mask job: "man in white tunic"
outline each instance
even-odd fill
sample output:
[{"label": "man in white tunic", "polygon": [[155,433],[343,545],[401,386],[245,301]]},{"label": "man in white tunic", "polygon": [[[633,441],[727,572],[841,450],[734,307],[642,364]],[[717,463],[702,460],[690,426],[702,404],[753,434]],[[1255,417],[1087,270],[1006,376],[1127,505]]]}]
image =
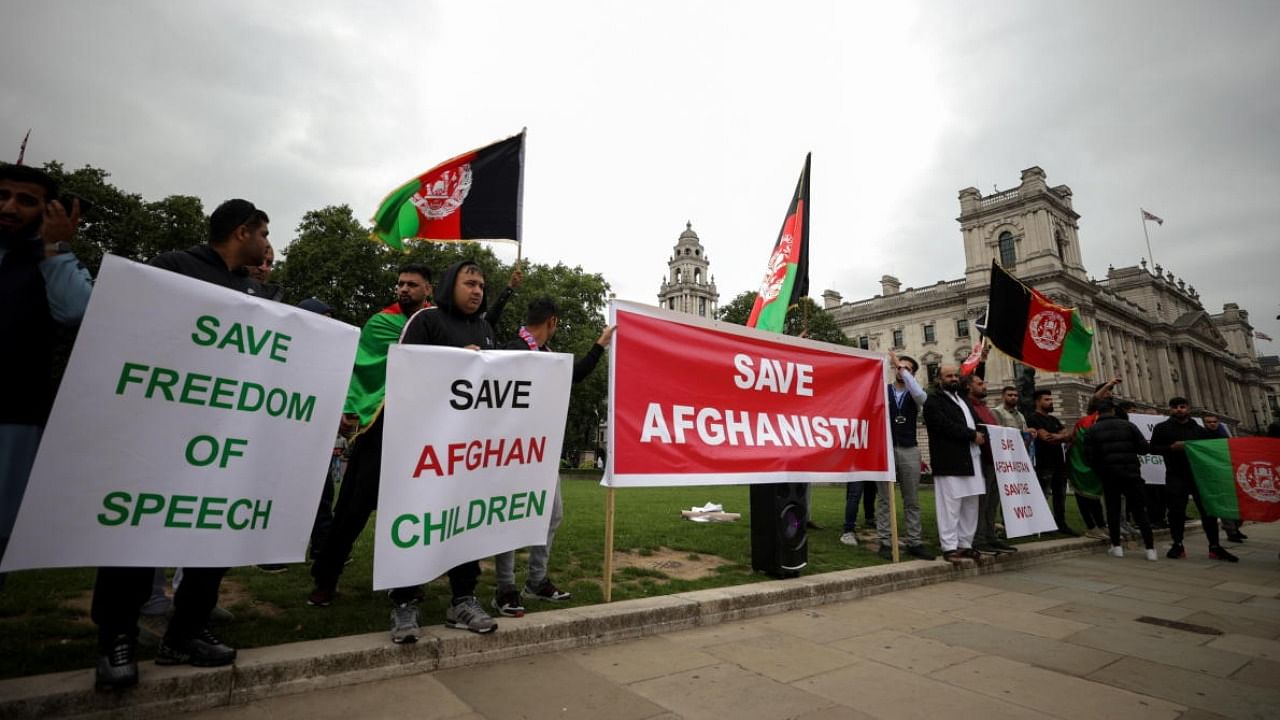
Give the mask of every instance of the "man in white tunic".
[{"label": "man in white tunic", "polygon": [[960,392],[961,388],[959,369],[956,365],[943,365],[940,372],[939,384],[928,393],[923,414],[929,440],[930,460],[933,471],[937,522],[944,559],[955,562],[965,559],[979,560],[981,555],[971,547],[978,519],[979,497],[986,490],[981,471],[979,447],[987,442],[987,434],[975,421],[974,412]]}]

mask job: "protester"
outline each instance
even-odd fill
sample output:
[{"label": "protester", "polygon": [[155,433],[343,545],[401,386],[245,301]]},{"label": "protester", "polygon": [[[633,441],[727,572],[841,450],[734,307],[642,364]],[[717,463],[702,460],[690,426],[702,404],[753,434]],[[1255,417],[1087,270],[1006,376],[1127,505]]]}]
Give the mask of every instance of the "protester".
[{"label": "protester", "polygon": [[[1218,438],[1231,438],[1231,433],[1229,429],[1220,419],[1216,413],[1208,412],[1201,416],[1204,428],[1212,435]],[[1230,518],[1220,518],[1221,528],[1225,533],[1228,541],[1235,543],[1242,543],[1248,538],[1240,529],[1240,523],[1238,519]]]},{"label": "protester", "polygon": [[1025,435],[1027,431],[1027,425],[1026,420],[1019,408],[1020,396],[1018,389],[1012,386],[1003,386],[1001,397],[1001,404],[994,408],[993,412],[1001,426],[1013,428],[1018,430]]},{"label": "protester", "polygon": [[[347,445],[346,434],[353,430],[345,417],[339,422],[339,429],[336,434],[330,463],[327,469],[320,500],[311,532],[309,546],[312,559],[314,560],[323,544],[333,521],[333,502],[336,483],[341,479],[344,455]],[[332,318],[334,310],[327,304],[313,296],[298,303],[298,308]]]},{"label": "protester", "polygon": [[1068,526],[1065,517],[1065,500],[1067,481],[1067,474],[1063,445],[1070,440],[1071,433],[1053,413],[1054,401],[1051,390],[1041,389],[1033,392],[1034,413],[1026,418],[1027,426],[1035,435],[1034,447],[1036,473],[1045,495],[1052,498],[1052,512],[1059,534],[1078,538],[1080,534]]},{"label": "protester", "polygon": [[944,559],[955,562],[965,558],[978,560],[982,555],[972,547],[978,519],[979,498],[985,491],[985,483],[981,475],[980,447],[988,441],[985,431],[978,426],[969,403],[962,397],[959,370],[954,364],[940,367],[939,386],[929,393],[923,409],[933,471],[937,523]]},{"label": "protester", "polygon": [[[996,527],[996,518],[1000,513],[1001,504],[991,444],[982,445],[980,455],[985,491],[979,498],[979,509],[978,522],[973,541],[973,548],[981,552],[996,553],[1016,552],[1017,548],[999,539]],[[975,415],[976,423],[994,426],[1002,425],[995,414],[986,404],[987,386],[984,378],[974,374],[964,376],[961,381],[962,389]]]},{"label": "protester", "polygon": [[262,286],[261,297],[273,301],[282,302],[284,298],[284,291],[282,286],[269,282],[274,264],[274,250],[269,241],[263,260],[259,265],[246,268],[248,274]]},{"label": "protester", "polygon": [[1146,560],[1153,561],[1157,560],[1152,531],[1145,509],[1139,456],[1149,454],[1150,449],[1140,430],[1132,423],[1118,415],[1116,404],[1111,398],[1100,400],[1097,407],[1097,420],[1085,433],[1083,450],[1086,461],[1100,477],[1103,485],[1111,548],[1108,553],[1114,557],[1124,557],[1121,542],[1121,503],[1122,497],[1139,528],[1146,550]]},{"label": "protester", "polygon": [[[152,260],[153,266],[234,290],[260,295],[262,288],[244,269],[262,264],[266,248],[269,218],[249,201],[234,199],[223,203],[211,214],[209,243],[186,250],[165,253]],[[137,684],[138,672],[135,655],[140,607],[150,595],[155,569],[148,567],[103,567],[98,570],[91,610],[92,618],[99,628],[99,655],[96,672],[96,685],[103,689],[117,689]],[[173,598],[174,612],[155,658],[158,665],[190,664],[200,666],[219,666],[233,663],[237,653],[208,630],[210,613],[217,603],[218,588],[227,568],[185,568],[184,577]]]},{"label": "protester", "polygon": [[1189,402],[1184,397],[1174,397],[1169,401],[1171,418],[1154,426],[1150,442],[1151,452],[1164,457],[1166,473],[1166,499],[1172,544],[1166,556],[1172,559],[1181,559],[1187,556],[1183,545],[1188,495],[1195,503],[1209,547],[1209,558],[1230,562],[1238,562],[1238,558],[1220,546],[1218,520],[1207,513],[1201,499],[1200,493],[1194,481],[1184,447],[1186,441],[1214,438],[1209,432],[1191,419]]},{"label": "protester", "polygon": [[[58,328],[78,325],[86,309],[93,284],[89,274],[69,248],[79,220],[80,202],[73,200],[67,208],[59,198],[59,184],[50,176],[34,167],[0,164],[0,338],[4,338],[5,350],[0,353],[0,373],[9,382],[0,404],[0,558],[7,547],[55,394],[54,357]],[[4,575],[0,575],[0,588],[4,583]]]},{"label": "protester", "polygon": [[[926,394],[915,379],[919,364],[909,356],[897,356],[890,351],[890,365],[894,380],[887,387],[897,487],[903,498],[907,551],[912,557],[931,561],[936,557],[923,542],[921,514],[918,497],[921,474],[921,455],[916,436],[917,422],[920,410],[926,401]],[[877,491],[876,508],[876,527],[879,543],[878,555],[884,559],[892,560],[891,514],[897,510],[888,502],[893,495],[888,483],[881,483]]]},{"label": "protester", "polygon": [[[546,544],[529,547],[527,577],[523,588],[518,591],[515,581],[515,549],[495,556],[496,587],[492,606],[504,616],[521,617],[524,613],[523,599],[534,599],[553,602],[568,601],[572,594],[558,588],[547,575],[549,556],[556,532],[563,518],[563,507],[558,477],[551,510]],[[551,298],[534,299],[527,309],[525,325],[520,328],[516,337],[504,347],[508,350],[550,351],[549,343],[559,327],[559,308]],[[614,327],[608,325],[583,357],[575,362],[572,375],[572,383],[581,382],[593,371],[611,341]]]}]

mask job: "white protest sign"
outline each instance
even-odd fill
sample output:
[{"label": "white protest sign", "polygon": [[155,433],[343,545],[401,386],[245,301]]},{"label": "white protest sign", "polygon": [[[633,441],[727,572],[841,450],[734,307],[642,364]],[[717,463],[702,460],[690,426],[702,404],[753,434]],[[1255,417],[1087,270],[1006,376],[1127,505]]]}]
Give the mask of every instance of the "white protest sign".
[{"label": "white protest sign", "polygon": [[164,566],[213,567],[302,561],[328,465],[358,339],[358,329],[322,316],[110,255],[104,261],[37,455],[2,569],[79,566]]},{"label": "white protest sign", "polygon": [[1020,432],[1014,428],[986,425],[997,477],[997,482],[1003,513],[1006,536],[1010,538],[1055,531],[1057,527],[1036,476]]},{"label": "white protest sign", "polygon": [[408,586],[431,580],[461,563],[520,547],[545,544],[557,479],[574,359],[567,354],[524,351],[476,351],[438,346],[395,345],[389,351],[381,472],[374,553],[374,589]]},{"label": "white protest sign", "polygon": [[[1157,455],[1139,455],[1141,476],[1145,484],[1152,485],[1165,485],[1165,472],[1164,457]],[[1129,413],[1128,420],[1138,427],[1146,440],[1150,441],[1153,430],[1156,425],[1167,420],[1169,416]]]}]

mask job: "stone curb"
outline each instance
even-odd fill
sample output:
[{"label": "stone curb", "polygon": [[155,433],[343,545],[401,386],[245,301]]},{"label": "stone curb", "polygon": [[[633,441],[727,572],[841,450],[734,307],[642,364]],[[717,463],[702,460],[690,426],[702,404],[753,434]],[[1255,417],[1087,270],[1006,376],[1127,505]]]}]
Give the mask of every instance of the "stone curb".
[{"label": "stone curb", "polygon": [[962,569],[941,561],[911,561],[641,599],[531,613],[523,618],[500,618],[500,630],[485,636],[433,626],[424,628],[418,644],[393,646],[384,632],[241,650],[234,665],[220,668],[168,667],[142,662],[140,686],[122,693],[95,692],[90,669],[0,681],[0,718],[153,718],[268,698],[567,649],[600,645],[627,639],[723,623],[1036,565],[1062,558],[1102,552],[1106,544],[1091,538],[1043,541],[1019,546],[1020,550]]}]

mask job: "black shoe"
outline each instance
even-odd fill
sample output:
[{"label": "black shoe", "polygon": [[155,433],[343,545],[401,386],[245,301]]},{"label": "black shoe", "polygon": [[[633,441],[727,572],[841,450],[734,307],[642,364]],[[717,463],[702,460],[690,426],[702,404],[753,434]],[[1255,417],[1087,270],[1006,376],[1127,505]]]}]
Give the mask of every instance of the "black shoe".
[{"label": "black shoe", "polygon": [[1220,546],[1209,548],[1209,558],[1233,563],[1239,562],[1239,558]]},{"label": "black shoe", "polygon": [[173,641],[166,637],[157,652],[155,660],[157,665],[169,665],[188,664],[199,667],[215,667],[230,664],[235,660],[237,651],[226,645],[208,630],[204,629],[195,637],[186,641]]},{"label": "black shoe", "polygon": [[1017,547],[1002,541],[997,540],[990,543],[990,546],[998,553],[1015,553],[1019,550]]},{"label": "black shoe", "polygon": [[1170,559],[1186,559],[1186,554],[1184,546],[1180,543],[1174,543],[1166,553],[1166,557]]},{"label": "black shoe", "polygon": [[1227,533],[1226,537],[1229,542],[1240,544],[1244,542],[1248,538],[1242,533],[1237,532],[1233,533]]},{"label": "black shoe", "polygon": [[118,690],[134,686],[138,683],[138,666],[136,661],[134,640],[125,635],[118,635],[110,647],[99,655],[95,674],[95,687],[100,690]]},{"label": "black shoe", "polygon": [[309,595],[307,599],[307,605],[315,607],[329,607],[332,603],[336,594],[336,590],[328,590],[316,587]]},{"label": "black shoe", "polygon": [[496,592],[492,602],[492,607],[502,615],[508,617],[523,617],[525,613],[525,609],[522,602],[521,593],[517,590],[513,588],[503,590]]},{"label": "black shoe", "polygon": [[995,554],[999,551],[992,544],[986,543],[975,542],[971,548],[981,553],[990,554]]},{"label": "black shoe", "polygon": [[932,554],[924,544],[916,544],[908,547],[906,551],[908,555],[918,559],[929,561],[933,561],[936,557],[933,553]]},{"label": "black shoe", "polygon": [[880,545],[877,554],[883,559],[891,561],[893,560],[893,555],[891,546],[887,545]]}]

